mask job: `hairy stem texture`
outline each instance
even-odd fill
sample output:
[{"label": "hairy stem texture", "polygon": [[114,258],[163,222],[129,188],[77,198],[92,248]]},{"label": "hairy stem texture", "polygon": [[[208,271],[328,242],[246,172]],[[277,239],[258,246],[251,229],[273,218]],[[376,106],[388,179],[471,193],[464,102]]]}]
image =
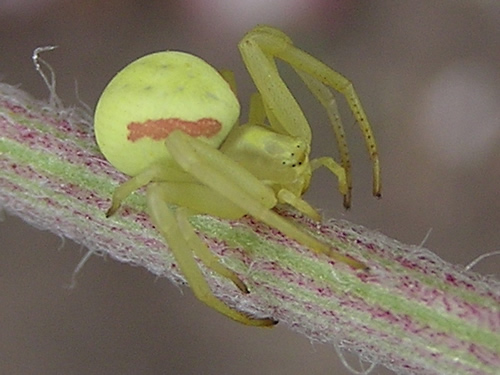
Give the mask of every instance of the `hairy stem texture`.
[{"label": "hairy stem texture", "polygon": [[[244,296],[233,284],[203,269],[216,295],[230,305],[246,313],[262,317],[272,317],[315,340],[332,343],[359,354],[363,359],[381,364],[401,374],[498,374],[500,367],[500,285],[498,281],[447,263],[426,249],[402,244],[381,234],[344,221],[313,222],[281,206],[281,214],[342,254],[348,254],[369,266],[369,270],[357,271],[314,253],[249,216],[231,222],[203,215],[192,217],[192,223],[213,252],[244,281],[251,291]],[[184,282],[173,257],[145,214],[145,200],[142,190],[129,197],[116,216],[107,219],[104,214],[109,207],[112,191],[127,178],[114,169],[101,155],[94,140],[91,122],[76,111],[38,102],[12,86],[0,85],[0,206],[31,224],[69,238],[98,253],[107,254],[120,261],[143,266],[156,275],[165,276],[177,283]]]}]

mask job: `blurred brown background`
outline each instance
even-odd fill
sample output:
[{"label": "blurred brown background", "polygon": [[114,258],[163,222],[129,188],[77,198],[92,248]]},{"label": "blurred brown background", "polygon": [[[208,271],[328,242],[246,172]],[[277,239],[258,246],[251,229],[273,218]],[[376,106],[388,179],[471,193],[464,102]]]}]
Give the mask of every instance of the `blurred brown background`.
[{"label": "blurred brown background", "polygon": [[[500,4],[497,0],[455,1],[363,1],[347,0],[231,1],[152,1],[130,0],[87,1],[41,0],[0,0],[0,80],[23,88],[38,98],[47,98],[47,90],[32,66],[31,55],[35,47],[56,44],[60,48],[43,56],[57,72],[58,92],[66,104],[76,104],[75,80],[81,100],[93,107],[106,83],[120,68],[141,55],[157,50],[180,49],[199,55],[214,65],[233,69],[237,75],[242,103],[246,103],[252,90],[235,44],[256,23],[266,23],[282,28],[300,46],[352,79],[372,123],[379,144],[383,171],[383,200],[370,198],[370,167],[359,131],[348,116],[345,122],[354,161],[354,197],[352,210],[344,212],[332,175],[319,171],[308,194],[308,201],[324,209],[325,217],[343,217],[408,243],[418,244],[432,228],[425,246],[452,263],[464,265],[482,253],[500,249]],[[78,275],[76,288],[70,290],[72,271],[87,250],[29,226],[9,215],[0,225],[0,374],[347,374],[332,346],[313,343],[281,326],[271,330],[244,327],[228,320],[196,301],[187,288],[181,290],[141,269],[93,256]],[[314,155],[331,154],[334,140],[318,105],[306,95],[303,102],[314,125]],[[475,268],[481,273],[498,273],[500,258],[491,258]],[[386,370],[378,367],[373,374],[389,374]]]}]

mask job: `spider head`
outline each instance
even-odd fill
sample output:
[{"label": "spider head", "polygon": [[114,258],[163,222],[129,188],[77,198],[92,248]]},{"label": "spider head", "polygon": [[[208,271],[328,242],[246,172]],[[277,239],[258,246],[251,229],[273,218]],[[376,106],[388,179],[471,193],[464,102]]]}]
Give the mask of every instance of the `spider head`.
[{"label": "spider head", "polygon": [[268,184],[276,187],[280,186],[301,193],[308,187],[311,174],[311,168],[309,162],[310,145],[304,140],[275,132],[269,127],[248,124],[235,128],[221,146],[221,151],[243,166],[258,178]]}]

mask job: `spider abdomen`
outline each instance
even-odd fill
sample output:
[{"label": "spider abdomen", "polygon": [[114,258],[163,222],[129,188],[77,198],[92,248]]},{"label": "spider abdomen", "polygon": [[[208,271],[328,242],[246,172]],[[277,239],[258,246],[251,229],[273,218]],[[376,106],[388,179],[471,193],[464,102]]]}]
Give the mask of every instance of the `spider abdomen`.
[{"label": "spider abdomen", "polygon": [[154,53],[143,57],[126,66],[112,79],[103,92],[96,107],[95,118],[95,132],[97,141],[102,152],[115,168],[131,176],[135,176],[155,162],[159,161],[166,165],[170,164],[171,158],[164,144],[165,139],[173,131],[179,129],[190,135],[201,139],[217,149],[238,119],[240,108],[239,103],[229,85],[217,71],[202,59],[184,52],[168,51]]}]

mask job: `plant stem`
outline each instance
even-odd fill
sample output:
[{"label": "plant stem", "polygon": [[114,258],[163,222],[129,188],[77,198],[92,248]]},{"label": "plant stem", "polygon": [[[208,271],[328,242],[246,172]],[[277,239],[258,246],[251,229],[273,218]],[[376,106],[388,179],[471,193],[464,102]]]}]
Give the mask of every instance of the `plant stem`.
[{"label": "plant stem", "polygon": [[[227,221],[204,215],[194,216],[191,221],[213,252],[245,282],[251,292],[245,296],[229,282],[204,269],[206,276],[215,294],[230,305],[244,312],[262,317],[272,317],[315,340],[332,343],[357,353],[364,359],[384,365],[399,373],[418,374],[497,374],[500,367],[500,282],[446,263],[425,248],[405,245],[378,233],[344,221],[313,222],[286,208],[279,207],[281,214],[342,254],[348,254],[370,266],[368,271],[357,271],[312,252],[273,229],[247,216],[238,221]],[[143,193],[139,192],[128,198],[116,216],[108,219],[104,215],[115,187],[127,179],[103,159],[94,141],[91,122],[77,110],[57,108],[34,100],[18,89],[2,84],[0,88],[0,206],[31,224],[69,238],[98,253],[105,253],[117,260],[145,267],[153,273],[178,283],[183,281],[172,256],[144,212],[145,202]]]}]

